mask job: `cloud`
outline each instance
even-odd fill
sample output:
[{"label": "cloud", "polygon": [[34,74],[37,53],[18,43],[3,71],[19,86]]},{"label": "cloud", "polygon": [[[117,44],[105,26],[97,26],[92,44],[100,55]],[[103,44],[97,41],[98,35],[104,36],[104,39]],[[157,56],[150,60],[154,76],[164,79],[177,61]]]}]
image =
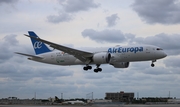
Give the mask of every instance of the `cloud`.
[{"label": "cloud", "polygon": [[103,43],[107,42],[110,43],[117,42],[115,43],[124,42],[126,39],[126,35],[130,35],[128,34],[124,34],[119,30],[110,30],[106,29],[102,31],[96,31],[92,29],[86,29],[81,33],[83,37],[88,37],[93,40],[99,43]]},{"label": "cloud", "polygon": [[67,13],[61,12],[60,11],[58,15],[51,15],[47,16],[48,23],[49,22],[54,23],[67,22],[72,20],[73,18],[73,16]]},{"label": "cloud", "polygon": [[[0,75],[1,73],[0,77],[6,77],[10,79],[11,81],[28,82],[28,81],[35,82],[41,82],[39,81],[32,81],[33,77],[34,79],[39,78],[43,81],[47,81],[56,80],[56,78],[62,77],[66,77],[74,75],[73,74],[73,72],[65,70],[66,69],[51,68],[47,67],[35,66],[29,65],[25,64],[27,63],[20,65],[11,59],[10,61],[14,62],[12,63],[5,63],[0,65],[1,68]],[[26,60],[27,61],[25,57],[24,60]],[[30,63],[32,63],[31,61]]]},{"label": "cloud", "polygon": [[152,68],[153,67],[146,69],[145,69],[143,73],[147,74],[156,75],[162,75],[167,74],[167,75],[171,73],[165,69],[167,68],[163,67],[160,66],[159,68],[157,65],[156,69]]},{"label": "cloud", "polygon": [[135,0],[135,1],[132,5],[133,10],[142,18],[142,20],[146,22],[146,23],[153,24],[159,23],[162,24],[179,24],[180,22],[180,13],[179,15],[180,8],[180,4],[178,0],[144,0],[146,1],[142,0]]},{"label": "cloud", "polygon": [[9,35],[5,36],[3,40],[5,41],[3,42],[13,46],[18,44],[19,43],[17,39],[16,40],[17,35],[11,34],[13,35]]},{"label": "cloud", "polygon": [[[180,68],[179,63],[180,65],[180,56],[172,56],[170,57],[165,59],[164,62],[164,63],[166,66],[167,67]],[[179,70],[178,72],[180,73]],[[173,70],[172,72],[174,72]]]},{"label": "cloud", "polygon": [[12,4],[18,2],[18,0],[0,0],[0,5],[3,4]]},{"label": "cloud", "polygon": [[2,16],[1,17],[2,19],[0,20],[5,20],[2,18],[5,18],[3,16],[4,16],[7,17],[9,17],[5,15],[7,15],[7,13],[17,12],[18,8],[17,10],[15,3],[16,4],[20,1],[18,0],[0,0],[0,14],[2,14],[4,15]]},{"label": "cloud", "polygon": [[94,3],[94,0],[62,0],[64,1],[59,1],[59,3],[64,7],[62,8],[66,11],[64,12],[73,13],[81,11],[87,11],[91,9],[92,8],[98,8],[99,6],[99,4]]},{"label": "cloud", "polygon": [[73,20],[73,18],[77,12],[83,11],[87,11],[93,8],[98,8],[99,6],[100,5],[93,2],[95,1],[91,0],[59,0],[59,3],[62,8],[58,10],[60,11],[59,12],[58,15],[51,15],[47,16],[47,18],[48,22],[55,23],[67,22]]},{"label": "cloud", "polygon": [[117,23],[116,24],[117,20],[119,20],[120,19],[117,14],[113,14],[110,16],[106,17],[106,20],[108,24],[108,27],[111,27],[116,25]]},{"label": "cloud", "polygon": [[10,51],[14,50],[14,47],[18,45],[19,42],[17,41],[16,36],[18,35],[15,35],[11,34],[13,35],[8,35],[3,38],[0,43],[0,50],[2,50],[0,53],[0,63],[4,63],[3,62],[8,60],[6,59],[11,59],[9,58],[13,57],[13,52]]}]

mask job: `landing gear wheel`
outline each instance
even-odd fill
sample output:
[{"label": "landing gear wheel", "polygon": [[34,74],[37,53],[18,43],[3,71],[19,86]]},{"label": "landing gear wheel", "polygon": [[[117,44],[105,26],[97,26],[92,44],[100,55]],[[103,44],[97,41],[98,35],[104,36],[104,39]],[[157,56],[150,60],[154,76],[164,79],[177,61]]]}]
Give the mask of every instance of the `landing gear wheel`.
[{"label": "landing gear wheel", "polygon": [[83,70],[87,71],[88,69],[88,67],[83,67]]},{"label": "landing gear wheel", "polygon": [[102,68],[98,68],[97,70],[101,72],[102,70]]},{"label": "landing gear wheel", "polygon": [[91,70],[92,68],[92,66],[87,66],[87,68]]},{"label": "landing gear wheel", "polygon": [[152,63],[151,66],[152,67],[156,66]]},{"label": "landing gear wheel", "polygon": [[84,67],[83,66],[83,70],[88,71],[86,70],[91,70],[92,68],[92,66],[88,66],[88,65]]},{"label": "landing gear wheel", "polygon": [[98,69],[94,69],[94,72],[97,73],[98,73]]},{"label": "landing gear wheel", "polygon": [[154,64],[155,61],[156,63],[156,60],[152,60],[151,67],[152,67],[156,66]]},{"label": "landing gear wheel", "polygon": [[98,73],[96,72],[101,72],[102,70],[102,68],[96,68],[98,69],[94,69],[94,72]]}]

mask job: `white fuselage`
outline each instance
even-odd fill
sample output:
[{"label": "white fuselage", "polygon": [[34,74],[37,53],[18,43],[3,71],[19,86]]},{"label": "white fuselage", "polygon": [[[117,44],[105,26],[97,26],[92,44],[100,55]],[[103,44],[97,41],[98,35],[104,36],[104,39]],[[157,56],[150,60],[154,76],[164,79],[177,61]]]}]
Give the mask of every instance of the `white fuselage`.
[{"label": "white fuselage", "polygon": [[[151,61],[159,59],[166,57],[166,55],[163,51],[163,50],[158,47],[149,45],[146,45],[142,46],[129,46],[123,47],[117,46],[119,47],[108,48],[104,50],[98,52],[106,52],[111,54],[111,58],[110,63],[117,62],[126,62],[143,61]],[[59,65],[84,65],[85,63],[81,61],[72,55],[65,53],[61,51],[54,51],[50,52],[37,55],[43,57],[43,59],[30,58],[28,59],[32,60],[45,63]],[[92,62],[89,64],[97,64],[93,62]],[[94,50],[94,53],[98,53],[97,51],[95,52]],[[107,63],[103,63],[101,64],[105,64]]]}]

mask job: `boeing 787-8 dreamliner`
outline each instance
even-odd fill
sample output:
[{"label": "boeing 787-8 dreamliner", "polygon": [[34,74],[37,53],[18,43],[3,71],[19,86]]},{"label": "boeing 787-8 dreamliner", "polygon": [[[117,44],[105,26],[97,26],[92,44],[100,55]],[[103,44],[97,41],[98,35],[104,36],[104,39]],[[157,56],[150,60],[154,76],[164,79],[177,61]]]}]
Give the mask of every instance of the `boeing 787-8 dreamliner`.
[{"label": "boeing 787-8 dreamliner", "polygon": [[[151,66],[154,67],[154,62],[158,59],[159,59],[163,58],[167,56],[165,52],[163,52],[163,49],[159,47],[150,45],[124,46],[120,46],[118,45],[113,47],[109,47],[102,51],[94,51],[90,52],[72,48],[57,44],[40,38],[32,31],[28,31],[29,35],[24,35],[31,38],[31,41],[36,55],[33,55],[16,52],[16,53],[21,55],[28,56],[28,59],[31,60],[40,62],[45,63],[59,65],[65,65],[63,66],[70,65],[85,65],[82,69],[87,70],[93,69],[91,65],[95,64],[97,66],[96,67],[93,72],[99,72],[103,70],[100,67],[101,64],[108,64],[113,66],[116,68],[128,68],[130,62],[141,61],[152,61]],[[45,44],[47,44],[51,47],[60,51],[53,51],[48,48]]]}]

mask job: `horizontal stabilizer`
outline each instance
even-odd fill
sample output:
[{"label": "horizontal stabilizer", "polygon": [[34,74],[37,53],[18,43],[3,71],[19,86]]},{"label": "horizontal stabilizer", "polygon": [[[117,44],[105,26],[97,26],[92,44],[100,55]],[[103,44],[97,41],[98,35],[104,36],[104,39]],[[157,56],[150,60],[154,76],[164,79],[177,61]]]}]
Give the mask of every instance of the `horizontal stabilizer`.
[{"label": "horizontal stabilizer", "polygon": [[33,55],[27,54],[16,52],[14,53],[18,54],[30,57],[38,59],[43,59],[43,57]]}]

